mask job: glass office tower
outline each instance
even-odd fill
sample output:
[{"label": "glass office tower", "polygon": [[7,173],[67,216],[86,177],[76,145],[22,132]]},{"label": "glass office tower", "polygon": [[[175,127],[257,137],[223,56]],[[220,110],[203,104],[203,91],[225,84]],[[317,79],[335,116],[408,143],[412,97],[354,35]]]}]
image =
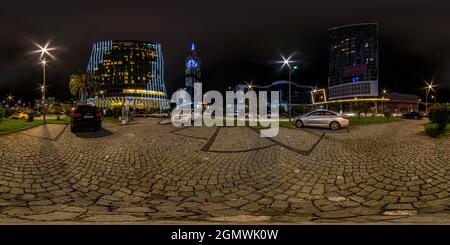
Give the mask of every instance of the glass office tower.
[{"label": "glass office tower", "polygon": [[328,83],[329,91],[329,98],[334,99],[364,97],[378,97],[378,26],[375,22],[368,24],[356,24],[333,28],[329,30],[329,79]]},{"label": "glass office tower", "polygon": [[146,109],[151,108],[167,108],[169,104],[167,98],[166,90],[164,80],[164,63],[160,44],[142,41],[99,41],[94,43],[87,69],[88,73],[91,73],[98,81],[100,85],[97,95],[93,98],[89,98],[89,101],[100,107],[107,108],[126,105],[130,107]]}]

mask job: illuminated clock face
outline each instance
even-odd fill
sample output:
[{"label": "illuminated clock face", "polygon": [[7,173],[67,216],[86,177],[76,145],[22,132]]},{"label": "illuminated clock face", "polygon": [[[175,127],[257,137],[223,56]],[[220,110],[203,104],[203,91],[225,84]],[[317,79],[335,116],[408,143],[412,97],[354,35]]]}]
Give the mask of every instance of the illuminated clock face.
[{"label": "illuminated clock face", "polygon": [[187,62],[186,66],[188,67],[186,68],[194,68],[198,67],[198,65],[197,61],[193,59],[189,59]]}]

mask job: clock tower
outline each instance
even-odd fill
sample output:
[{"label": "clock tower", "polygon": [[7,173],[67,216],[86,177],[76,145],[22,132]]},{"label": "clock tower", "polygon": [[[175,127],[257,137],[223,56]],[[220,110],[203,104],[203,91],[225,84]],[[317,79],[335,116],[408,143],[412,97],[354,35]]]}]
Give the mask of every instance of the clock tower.
[{"label": "clock tower", "polygon": [[185,62],[185,83],[186,89],[190,94],[192,98],[193,96],[193,92],[194,84],[197,83],[201,83],[201,61],[196,52],[196,48],[195,43],[192,43],[190,52]]}]

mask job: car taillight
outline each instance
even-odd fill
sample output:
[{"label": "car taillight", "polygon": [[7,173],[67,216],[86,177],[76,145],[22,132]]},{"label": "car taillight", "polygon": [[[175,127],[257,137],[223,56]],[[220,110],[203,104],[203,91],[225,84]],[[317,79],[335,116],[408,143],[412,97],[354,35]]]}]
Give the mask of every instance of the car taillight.
[{"label": "car taillight", "polygon": [[74,113],[73,112],[72,117],[81,117],[81,113]]},{"label": "car taillight", "polygon": [[96,112],[96,117],[101,117],[102,116],[101,112]]},{"label": "car taillight", "polygon": [[347,119],[349,119],[349,117],[345,115],[343,115],[342,118]]}]

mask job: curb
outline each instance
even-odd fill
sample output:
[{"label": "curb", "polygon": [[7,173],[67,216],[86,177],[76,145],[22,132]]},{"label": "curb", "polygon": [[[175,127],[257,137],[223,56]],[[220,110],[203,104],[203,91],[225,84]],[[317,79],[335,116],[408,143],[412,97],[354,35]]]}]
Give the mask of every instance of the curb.
[{"label": "curb", "polygon": [[37,127],[42,125],[44,124],[40,124],[40,125],[31,126],[23,128],[22,128],[15,130],[3,132],[0,132],[0,136],[4,135],[18,132],[29,129]]}]

